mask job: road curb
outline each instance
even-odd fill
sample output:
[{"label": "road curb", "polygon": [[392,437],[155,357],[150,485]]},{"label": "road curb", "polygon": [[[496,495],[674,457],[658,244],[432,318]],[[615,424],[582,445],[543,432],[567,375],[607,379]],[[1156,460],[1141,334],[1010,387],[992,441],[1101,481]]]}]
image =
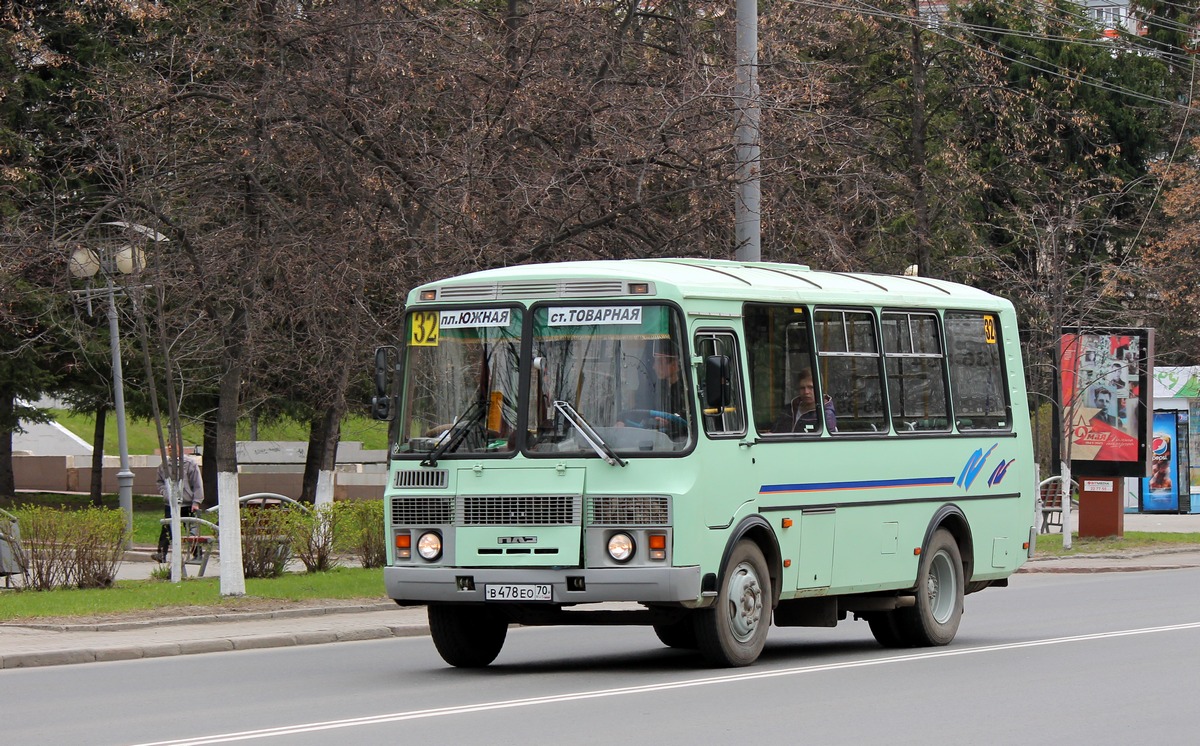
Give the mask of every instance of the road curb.
[{"label": "road curb", "polygon": [[1019,573],[1040,574],[1077,574],[1131,572],[1138,572],[1195,568],[1196,564],[1177,564],[1173,565],[1101,566],[1071,567],[1067,566],[1039,567],[1026,565],[1019,569]]},{"label": "road curb", "polygon": [[217,622],[251,621],[271,619],[282,619],[383,610],[397,608],[392,601],[371,604],[312,607],[255,612],[231,612],[110,622],[69,623],[8,622],[0,623],[0,627],[15,627],[27,629],[64,632],[95,632],[131,630],[162,626],[193,624],[209,624]]},{"label": "road curb", "polygon": [[83,663],[128,660],[239,650],[248,650],[420,636],[428,635],[428,626],[424,624],[376,625],[333,631],[326,630],[291,634],[274,633],[258,635],[219,637],[212,639],[140,645],[122,645],[0,655],[0,669],[28,668]]}]

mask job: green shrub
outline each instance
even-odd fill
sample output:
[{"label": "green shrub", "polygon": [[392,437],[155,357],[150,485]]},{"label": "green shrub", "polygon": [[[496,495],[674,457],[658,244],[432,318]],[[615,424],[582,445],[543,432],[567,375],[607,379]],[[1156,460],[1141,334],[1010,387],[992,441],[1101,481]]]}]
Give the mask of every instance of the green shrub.
[{"label": "green shrub", "polygon": [[125,541],[125,517],[122,511],[103,508],[89,508],[75,513],[74,556],[74,585],[80,588],[98,588],[111,586],[115,579],[117,570],[124,555]]},{"label": "green shrub", "polygon": [[292,552],[304,565],[308,572],[321,572],[330,570],[338,565],[335,553],[338,547],[346,512],[339,503],[327,503],[307,509],[295,509],[287,510],[287,522]]},{"label": "green shrub", "polygon": [[276,578],[282,575],[291,556],[290,513],[295,511],[274,506],[262,507],[242,506],[240,512],[243,573],[246,578]]},{"label": "green shrub", "polygon": [[344,522],[344,530],[346,537],[344,544],[346,550],[356,558],[364,568],[381,568],[386,561],[386,542],[384,528],[383,500],[351,500],[343,503],[346,515]]},{"label": "green shrub", "polygon": [[25,588],[41,590],[72,587],[85,588],[99,588],[112,586],[122,558],[126,541],[125,520],[122,511],[103,508],[88,508],[81,510],[63,510],[42,506],[24,505],[16,511],[22,536],[19,556]]}]

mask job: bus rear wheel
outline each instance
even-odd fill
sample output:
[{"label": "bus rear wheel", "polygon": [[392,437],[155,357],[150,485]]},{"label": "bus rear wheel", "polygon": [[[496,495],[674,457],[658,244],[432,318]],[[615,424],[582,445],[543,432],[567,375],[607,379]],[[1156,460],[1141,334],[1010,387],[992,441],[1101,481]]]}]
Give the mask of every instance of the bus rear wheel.
[{"label": "bus rear wheel", "polygon": [[713,608],[696,611],[694,617],[697,647],[710,664],[723,667],[745,666],[755,662],[764,647],[771,620],[772,590],[766,562],[760,549],[752,541],[740,541],[734,548],[727,562],[716,604]]},{"label": "bus rear wheel", "polygon": [[914,606],[894,612],[897,624],[908,644],[915,647],[943,646],[950,643],[955,637],[962,616],[965,585],[962,558],[957,542],[947,529],[938,529],[921,555]]},{"label": "bus rear wheel", "polygon": [[506,639],[508,624],[507,618],[492,608],[443,604],[430,604],[427,611],[431,637],[439,653],[446,663],[456,667],[471,668],[487,667],[498,655]]}]

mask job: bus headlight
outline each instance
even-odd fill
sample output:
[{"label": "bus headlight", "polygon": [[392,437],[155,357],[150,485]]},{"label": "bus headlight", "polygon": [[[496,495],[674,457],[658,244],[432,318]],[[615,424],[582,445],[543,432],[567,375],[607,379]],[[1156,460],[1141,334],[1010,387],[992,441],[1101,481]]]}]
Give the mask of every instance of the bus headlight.
[{"label": "bus headlight", "polygon": [[442,552],[442,541],[440,535],[435,532],[425,532],[419,539],[417,545],[417,552],[424,560],[431,561],[438,559]]},{"label": "bus headlight", "polygon": [[623,533],[616,533],[609,538],[607,545],[607,551],[614,560],[618,562],[627,562],[633,555],[635,551],[635,544],[633,539],[629,534]]}]

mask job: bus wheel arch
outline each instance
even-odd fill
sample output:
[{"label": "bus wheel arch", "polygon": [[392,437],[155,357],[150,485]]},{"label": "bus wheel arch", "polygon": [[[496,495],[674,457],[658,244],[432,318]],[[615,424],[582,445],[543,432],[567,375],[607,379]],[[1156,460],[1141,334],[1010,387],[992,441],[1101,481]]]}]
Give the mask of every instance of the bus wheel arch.
[{"label": "bus wheel arch", "polygon": [[782,570],[782,556],[777,538],[772,528],[766,519],[759,515],[753,515],[742,520],[730,534],[722,555],[719,574],[717,578],[718,586],[725,580],[724,575],[729,565],[729,558],[740,541],[747,540],[757,545],[765,560],[772,589],[771,608],[777,606],[780,598]]},{"label": "bus wheel arch", "polygon": [[922,544],[922,551],[929,547],[935,533],[940,529],[945,529],[956,540],[961,558],[964,583],[969,585],[973,576],[974,556],[973,538],[969,523],[963,511],[956,504],[950,503],[941,507],[934,515],[927,527]]}]

